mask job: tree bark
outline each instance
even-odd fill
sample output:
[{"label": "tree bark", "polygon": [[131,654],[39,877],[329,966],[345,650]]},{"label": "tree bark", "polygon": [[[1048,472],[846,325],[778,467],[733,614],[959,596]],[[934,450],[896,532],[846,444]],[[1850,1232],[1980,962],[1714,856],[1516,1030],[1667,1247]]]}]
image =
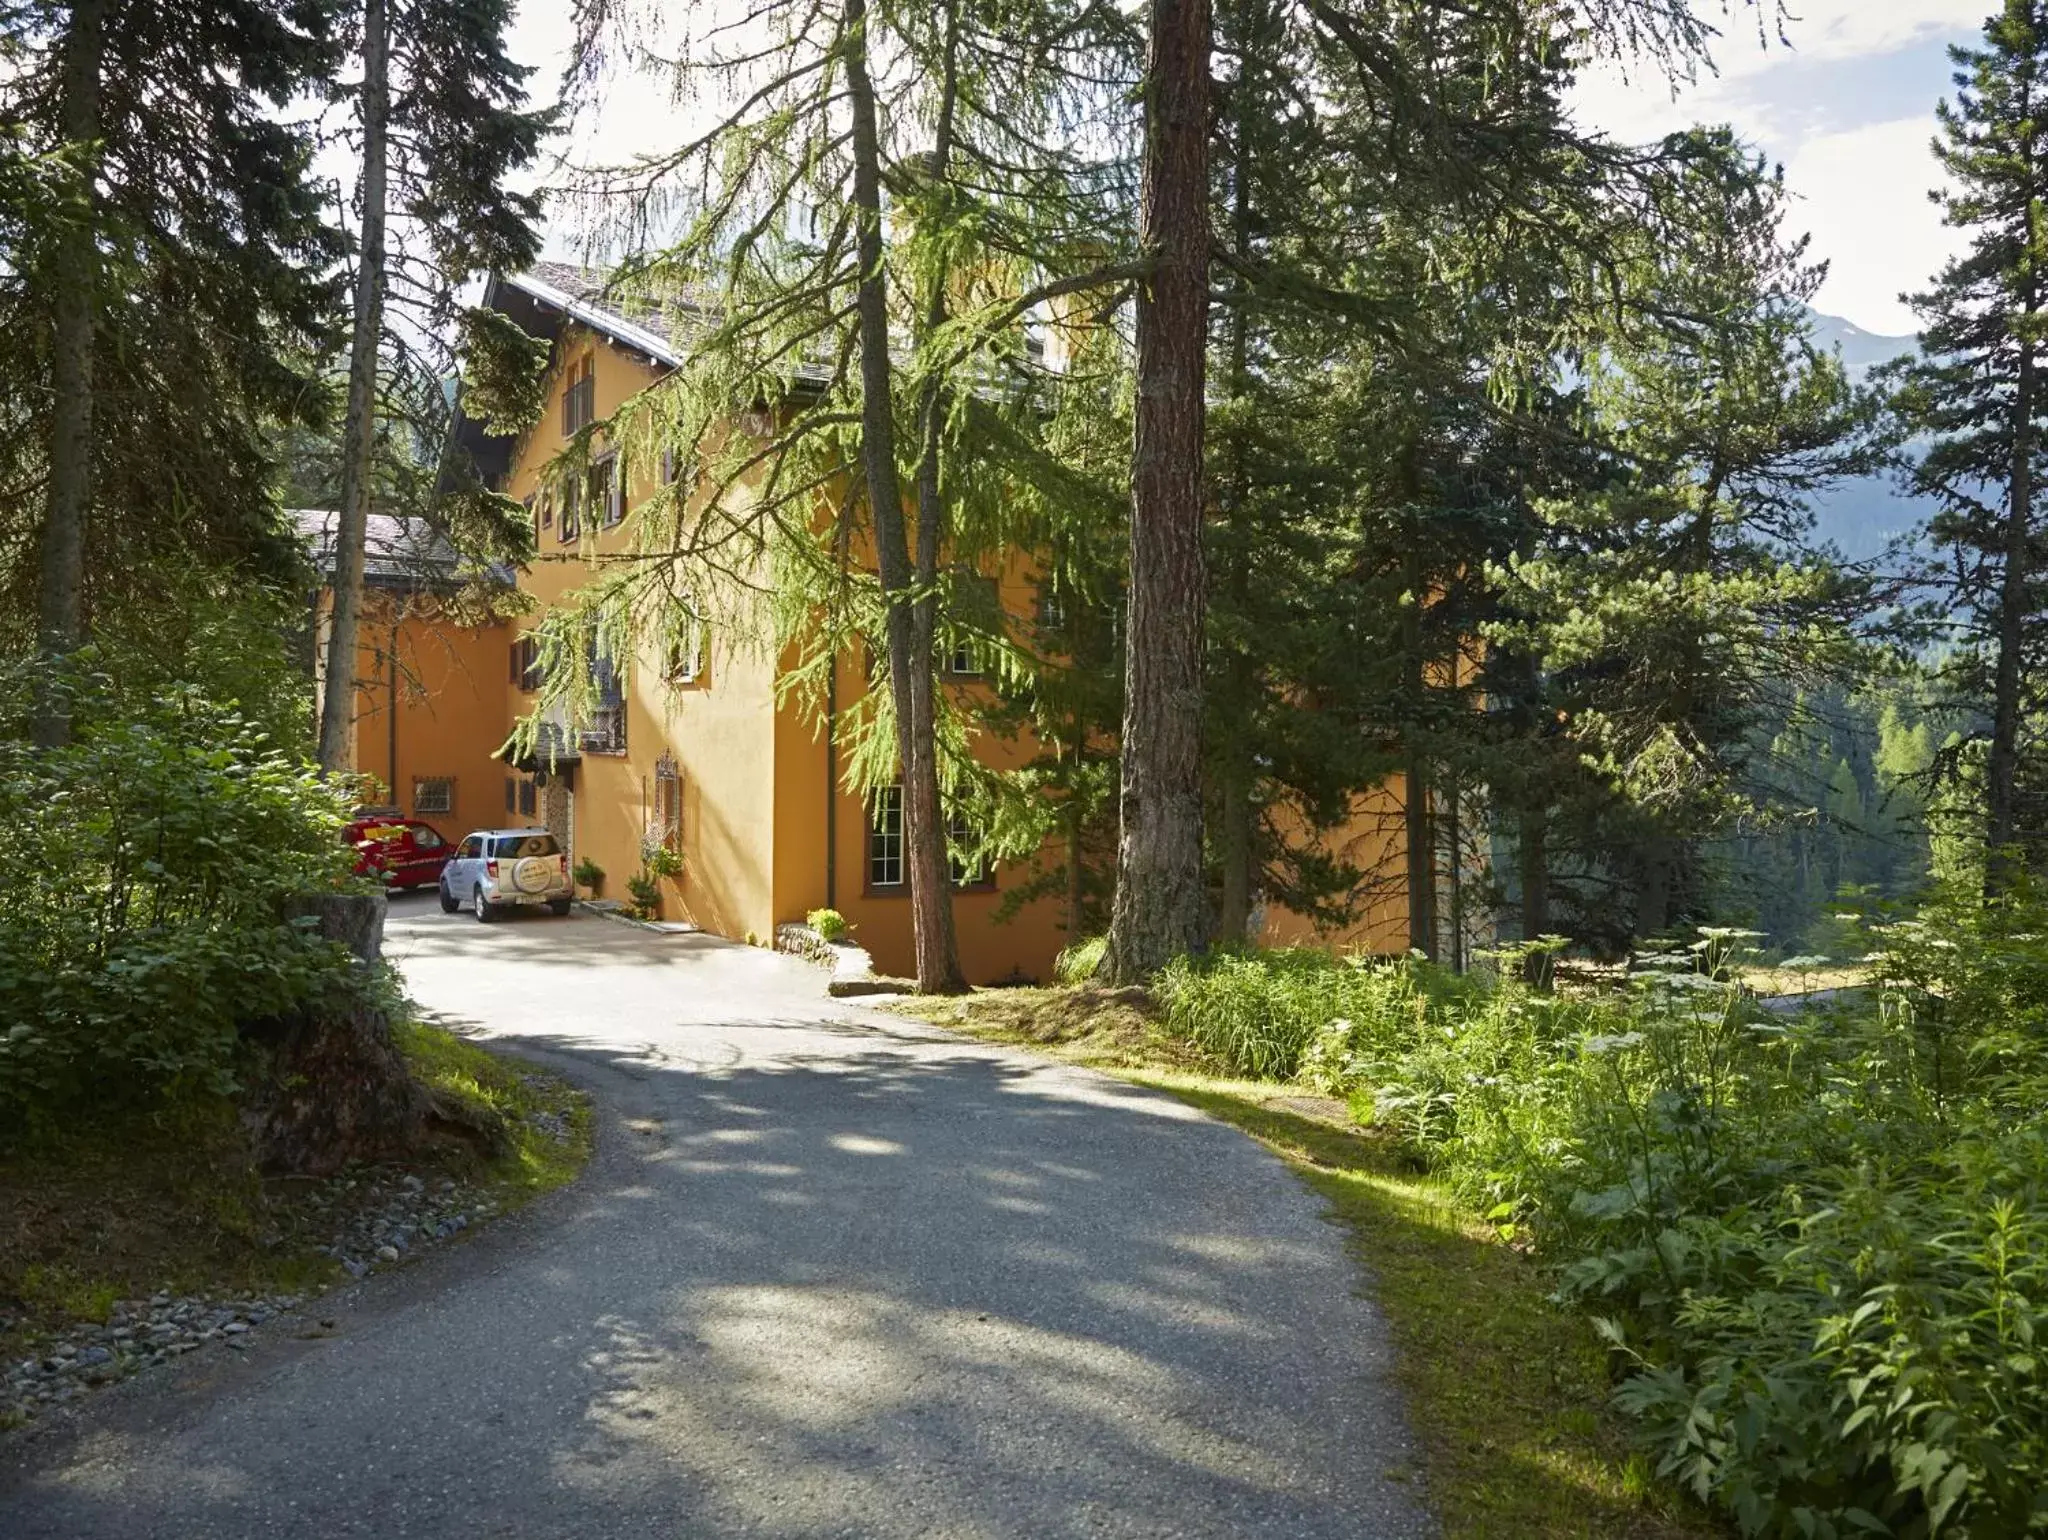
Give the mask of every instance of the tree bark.
[{"label": "tree bark", "polygon": [[1208,248],[1208,108],[1212,20],[1208,0],[1154,0],[1147,59],[1140,241],[1152,267],[1136,299],[1136,395],[1126,647],[1126,701],[1121,743],[1119,867],[1105,971],[1116,983],[1143,983],[1174,955],[1200,947],[1205,935],[1202,860],[1201,754],[1204,585],[1202,492]]},{"label": "tree bark", "polygon": [[363,103],[362,227],[353,302],[353,327],[343,450],[331,580],[332,604],[318,748],[321,767],[330,774],[348,770],[356,699],[355,666],[363,598],[363,577],[374,446],[374,416],[386,266],[387,128],[389,109],[387,0],[363,0]]},{"label": "tree bark", "polygon": [[1635,928],[1638,941],[1662,936],[1670,923],[1672,863],[1675,855],[1672,841],[1660,832],[1645,836],[1639,864],[1638,902]]},{"label": "tree bark", "polygon": [[[1526,798],[1518,819],[1518,877],[1520,888],[1520,931],[1522,941],[1533,942],[1550,933],[1551,925],[1549,898],[1548,811],[1536,798]],[[1546,987],[1550,976],[1549,957],[1532,955],[1524,962],[1524,978],[1534,984]]]},{"label": "tree bark", "polygon": [[[1411,525],[1405,578],[1410,600],[1401,622],[1405,706],[1404,825],[1409,948],[1433,959],[1438,955],[1434,819],[1432,815],[1430,765],[1419,741],[1428,688],[1422,629],[1427,580],[1420,559],[1420,532]],[[1419,479],[1411,476],[1411,496],[1419,495]]]},{"label": "tree bark", "polygon": [[[965,987],[954,945],[945,823],[940,797],[934,726],[936,709],[930,616],[920,625],[916,570],[912,567],[895,446],[891,363],[881,200],[881,156],[874,90],[867,66],[865,0],[846,0],[847,78],[854,171],[854,211],[859,278],[857,312],[862,390],[862,459],[869,504],[874,522],[879,574],[887,605],[886,636],[901,775],[905,849],[910,882],[918,989],[923,993],[957,992]],[[937,535],[921,542],[917,560],[936,569]]]},{"label": "tree bark", "polygon": [[[1216,754],[1218,830],[1216,844],[1222,879],[1214,936],[1223,942],[1243,941],[1249,928],[1256,861],[1253,801],[1255,774],[1250,736],[1253,730],[1256,677],[1252,657],[1242,638],[1251,595],[1248,484],[1240,411],[1230,447],[1228,489],[1223,502],[1229,530],[1227,588],[1237,612],[1239,639],[1228,654],[1223,671],[1222,741]],[[1249,173],[1251,136],[1257,131],[1249,61],[1240,72],[1232,102],[1234,125],[1230,246],[1239,261],[1248,265],[1252,257]],[[1240,407],[1250,388],[1249,349],[1249,282],[1240,270],[1234,284],[1236,301],[1229,318],[1229,394]],[[1248,32],[1257,24],[1247,17]]]},{"label": "tree bark", "polygon": [[[71,8],[71,25],[63,41],[61,120],[65,146],[82,159],[77,208],[68,215],[56,246],[53,275],[52,406],[45,516],[41,542],[38,628],[40,651],[51,662],[73,653],[84,640],[83,587],[85,532],[92,496],[95,337],[99,259],[95,216],[97,144],[101,136],[101,74],[104,45],[105,0],[80,0]],[[35,722],[35,740],[44,747],[58,747],[70,739],[70,717],[65,695],[54,688],[46,692]]]},{"label": "tree bark", "polygon": [[2032,419],[2036,364],[2031,329],[2034,306],[2030,295],[2025,307],[2013,411],[2012,457],[1999,598],[1997,652],[1994,671],[1992,735],[1986,769],[1987,797],[1985,878],[1987,894],[1994,896],[2012,886],[2020,864],[2013,847],[2018,834],[2015,801],[2021,709],[2021,653],[2030,571],[2033,429]]}]

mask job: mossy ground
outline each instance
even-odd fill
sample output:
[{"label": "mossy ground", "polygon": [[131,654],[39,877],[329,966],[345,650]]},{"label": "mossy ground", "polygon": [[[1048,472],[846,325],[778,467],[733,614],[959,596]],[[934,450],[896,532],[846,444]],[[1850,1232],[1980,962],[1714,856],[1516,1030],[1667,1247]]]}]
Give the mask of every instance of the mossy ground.
[{"label": "mossy ground", "polygon": [[[104,1321],[116,1300],[164,1290],[235,1297],[306,1292],[342,1278],[340,1266],[317,1249],[333,1239],[334,1212],[315,1212],[303,1201],[317,1183],[263,1178],[252,1164],[230,1099],[206,1096],[100,1125],[69,1125],[12,1154],[0,1154],[0,1361],[21,1354],[43,1336],[81,1321]],[[399,1042],[417,1077],[430,1088],[502,1115],[511,1139],[504,1153],[484,1158],[468,1143],[447,1139],[397,1168],[426,1177],[454,1177],[489,1196],[500,1213],[573,1178],[589,1157],[592,1127],[587,1097],[553,1075],[495,1054],[435,1026],[411,1023],[398,1027]]]},{"label": "mossy ground", "polygon": [[1655,1483],[1606,1407],[1610,1386],[1604,1352],[1587,1323],[1552,1306],[1544,1270],[1462,1209],[1390,1136],[1356,1126],[1345,1103],[1288,1085],[1230,1079],[1164,1030],[1140,991],[1054,988],[988,991],[966,997],[900,1001],[892,1009],[986,1040],[1024,1046],[1165,1091],[1241,1128],[1284,1157],[1349,1231],[1372,1293],[1390,1323],[1410,1417],[1424,1449],[1429,1500],[1448,1540],[1524,1540],[1605,1537],[1658,1540],[1724,1535],[1723,1526]]}]

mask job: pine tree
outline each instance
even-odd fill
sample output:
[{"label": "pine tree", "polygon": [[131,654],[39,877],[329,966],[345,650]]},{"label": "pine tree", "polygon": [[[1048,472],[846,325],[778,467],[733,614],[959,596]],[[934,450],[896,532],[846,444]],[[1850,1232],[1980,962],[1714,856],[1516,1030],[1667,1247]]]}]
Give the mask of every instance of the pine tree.
[{"label": "pine tree", "polygon": [[1894,375],[1903,433],[1932,440],[1908,473],[1912,488],[1941,502],[1930,532],[1954,557],[1943,574],[1953,612],[1969,617],[1955,639],[1965,644],[1955,669],[1960,689],[1986,706],[1990,729],[1983,767],[1985,878],[1993,891],[2010,884],[2021,850],[2048,837],[2048,807],[2021,799],[2028,722],[2040,709],[2041,645],[2048,636],[2040,594],[2043,531],[2035,507],[2047,398],[2040,380],[2044,331],[2048,326],[2048,226],[2041,213],[2048,196],[2048,3],[2008,0],[1988,21],[1982,48],[1950,48],[1957,96],[1941,105],[1935,152],[1952,185],[1935,195],[1949,225],[1968,234],[1969,245],[1913,303],[1922,319],[1922,358]]},{"label": "pine tree", "polygon": [[1628,309],[1586,362],[1596,434],[1609,444],[1620,472],[1606,485],[1545,505],[1553,525],[1544,547],[1503,570],[1512,604],[1527,620],[1502,632],[1565,678],[1573,734],[1626,800],[1614,831],[1630,850],[1637,936],[1657,936],[1678,916],[1698,911],[1704,888],[1700,841],[1737,807],[1755,728],[1791,691],[1846,673],[1850,625],[1866,609],[1862,586],[1806,544],[1811,494],[1863,466],[1862,413],[1836,360],[1811,346],[1804,303],[1821,275],[1778,235],[1784,193],[1778,179],[1721,135],[1694,136],[1644,231]]},{"label": "pine tree", "polygon": [[1210,126],[1211,17],[1209,0],[1153,0],[1141,103],[1144,123],[1143,174],[1137,240],[1150,265],[1136,303],[1136,408],[1134,424],[1117,887],[1104,970],[1116,982],[1143,983],[1175,955],[1198,949],[1208,934],[1203,876],[1201,755],[1204,577],[1202,529],[1205,509],[1203,471],[1210,244],[1208,161]]},{"label": "pine tree", "polygon": [[[263,436],[264,419],[303,415],[309,396],[298,358],[311,355],[321,334],[333,248],[310,175],[311,136],[285,109],[330,66],[324,11],[310,0],[225,0],[201,7],[175,0],[8,0],[0,11],[10,70],[0,86],[0,114],[50,173],[44,199],[0,283],[0,331],[11,469],[0,517],[36,551],[35,633],[45,655],[63,656],[112,614],[102,602],[118,591],[133,601],[163,590],[166,551],[228,563],[278,559]],[[62,712],[48,711],[38,726],[46,742],[67,736]],[[9,561],[5,580],[17,591],[29,568]]]},{"label": "pine tree", "polygon": [[[538,199],[507,187],[507,178],[533,160],[554,114],[525,108],[525,70],[504,52],[512,0],[359,0],[351,43],[363,69],[359,82],[335,85],[335,95],[353,109],[352,136],[359,155],[356,197],[358,220],[341,456],[335,566],[319,742],[320,763],[331,772],[349,766],[366,528],[373,486],[379,412],[409,400],[432,411],[453,333],[453,297],[478,272],[524,268],[539,254]],[[386,233],[394,216],[400,233],[395,250]],[[469,329],[471,343],[490,334]]]}]

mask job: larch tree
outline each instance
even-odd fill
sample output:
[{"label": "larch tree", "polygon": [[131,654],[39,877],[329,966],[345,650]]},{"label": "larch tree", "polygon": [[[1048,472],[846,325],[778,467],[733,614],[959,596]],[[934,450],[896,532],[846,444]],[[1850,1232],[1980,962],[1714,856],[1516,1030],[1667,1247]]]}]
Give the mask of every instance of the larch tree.
[{"label": "larch tree", "polygon": [[[707,8],[685,10],[673,46],[647,7],[588,0],[579,17],[586,80],[608,55],[705,104],[700,132],[627,165],[595,168],[580,183],[598,248],[611,239],[635,253],[607,282],[613,300],[688,339],[683,366],[595,429],[638,459],[674,466],[674,479],[633,513],[634,558],[610,565],[552,625],[596,627],[619,654],[706,619],[799,659],[783,680],[845,748],[844,781],[865,793],[900,786],[920,990],[957,990],[962,980],[951,925],[952,870],[977,854],[952,848],[947,829],[980,784],[962,718],[936,680],[939,655],[964,645],[1022,663],[998,616],[977,598],[984,566],[1009,544],[997,532],[1062,501],[1063,474],[1043,445],[1057,383],[1029,345],[1026,322],[1046,303],[1128,280],[1133,268],[1117,260],[1115,159],[1073,132],[1082,96],[1110,94],[1091,64],[1105,18],[1055,5],[772,4],[731,26]],[[837,699],[837,660],[865,645],[878,666],[857,702]],[[574,710],[573,667],[553,686]]]},{"label": "larch tree", "polygon": [[[330,773],[349,768],[367,523],[376,479],[380,413],[436,408],[458,322],[454,303],[464,283],[481,272],[525,268],[540,252],[538,197],[510,186],[508,179],[532,161],[551,125],[552,111],[528,108],[524,81],[531,72],[510,59],[504,47],[512,0],[359,0],[346,41],[362,72],[354,81],[336,81],[332,94],[348,111],[342,137],[355,153],[355,239],[332,590],[319,727],[319,760]],[[472,352],[499,338],[488,326],[472,324],[463,332]]]}]

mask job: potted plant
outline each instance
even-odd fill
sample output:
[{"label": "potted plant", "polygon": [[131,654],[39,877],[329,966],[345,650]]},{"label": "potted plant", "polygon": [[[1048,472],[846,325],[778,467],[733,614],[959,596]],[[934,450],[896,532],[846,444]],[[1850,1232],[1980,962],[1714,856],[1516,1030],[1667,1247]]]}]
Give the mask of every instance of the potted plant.
[{"label": "potted plant", "polygon": [[572,870],[572,877],[575,883],[587,889],[592,898],[601,897],[605,874],[603,869],[586,856],[577,860]]}]

